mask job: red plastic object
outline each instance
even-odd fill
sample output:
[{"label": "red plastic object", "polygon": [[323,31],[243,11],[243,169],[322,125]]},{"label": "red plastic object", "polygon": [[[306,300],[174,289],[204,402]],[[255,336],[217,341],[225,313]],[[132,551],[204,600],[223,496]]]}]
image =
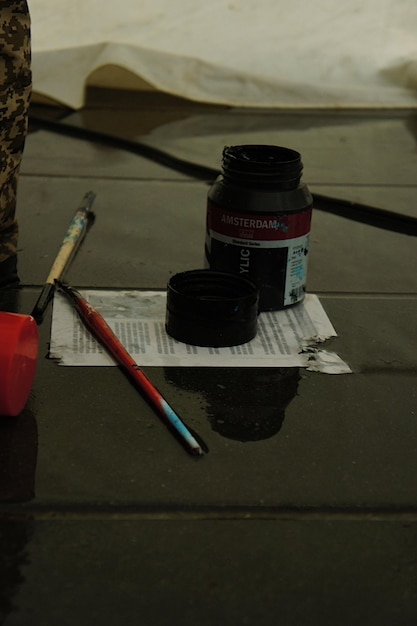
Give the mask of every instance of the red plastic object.
[{"label": "red plastic object", "polygon": [[38,329],[33,316],[4,312],[0,312],[0,415],[11,416],[16,416],[23,410],[30,393],[35,375],[38,355]]}]

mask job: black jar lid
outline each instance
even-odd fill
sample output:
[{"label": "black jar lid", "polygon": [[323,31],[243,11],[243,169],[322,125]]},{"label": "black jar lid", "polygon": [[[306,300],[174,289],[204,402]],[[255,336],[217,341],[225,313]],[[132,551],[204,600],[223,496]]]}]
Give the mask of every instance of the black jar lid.
[{"label": "black jar lid", "polygon": [[193,345],[213,347],[222,347],[238,345],[250,341],[256,335],[258,310],[259,291],[255,284],[239,275],[218,271],[202,269],[183,272],[172,276],[167,287],[166,330],[168,334],[179,341]]}]

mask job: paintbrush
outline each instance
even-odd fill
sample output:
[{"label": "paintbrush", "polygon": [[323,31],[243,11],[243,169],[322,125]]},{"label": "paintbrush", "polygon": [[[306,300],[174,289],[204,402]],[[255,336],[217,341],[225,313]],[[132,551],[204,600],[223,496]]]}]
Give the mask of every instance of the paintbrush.
[{"label": "paintbrush", "polygon": [[144,395],[150,404],[163,420],[174,432],[186,448],[191,454],[199,456],[208,451],[206,446],[204,452],[202,446],[161,394],[143,372],[98,311],[76,290],[60,280],[55,280],[56,285],[67,297],[79,315],[84,325],[122,368],[124,372]]},{"label": "paintbrush", "polygon": [[91,190],[85,194],[70,223],[56,258],[36,303],[31,314],[35,319],[38,325],[42,322],[44,314],[53,295],[55,287],[54,279],[60,279],[64,274],[75,254],[90,225],[93,223],[95,216],[92,210],[92,205],[96,196]]}]

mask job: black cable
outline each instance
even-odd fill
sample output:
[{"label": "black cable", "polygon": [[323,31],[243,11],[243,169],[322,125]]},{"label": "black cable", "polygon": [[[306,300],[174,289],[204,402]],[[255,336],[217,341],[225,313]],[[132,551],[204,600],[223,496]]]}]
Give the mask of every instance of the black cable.
[{"label": "black cable", "polygon": [[90,141],[114,148],[131,152],[171,169],[190,176],[196,179],[211,182],[221,173],[216,169],[201,165],[196,164],[173,156],[160,149],[152,147],[146,144],[126,139],[101,131],[86,129],[78,126],[72,125],[56,120],[47,119],[31,114],[30,121],[34,123],[39,127],[43,129],[71,137]]},{"label": "black cable", "polygon": [[[178,172],[206,182],[211,184],[221,172],[214,168],[194,163],[174,156],[162,150],[143,143],[126,139],[101,131],[87,129],[57,120],[44,118],[31,112],[29,122],[39,128],[75,138],[97,143],[133,153]],[[313,192],[314,202],[314,208],[329,213],[348,219],[386,230],[412,236],[417,236],[417,218],[410,216],[352,201],[329,197]]]},{"label": "black cable", "polygon": [[326,212],[348,219],[382,229],[411,236],[417,236],[417,218],[410,216],[352,201],[324,196],[313,192],[314,204],[314,208]]}]

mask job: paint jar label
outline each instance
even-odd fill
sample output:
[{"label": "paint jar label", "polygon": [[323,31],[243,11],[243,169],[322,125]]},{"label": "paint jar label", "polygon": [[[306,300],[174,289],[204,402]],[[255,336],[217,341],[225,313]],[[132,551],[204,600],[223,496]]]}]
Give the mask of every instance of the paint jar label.
[{"label": "paint jar label", "polygon": [[207,207],[206,265],[212,269],[237,273],[255,282],[260,289],[260,310],[278,309],[295,304],[303,299],[305,294],[309,245],[309,237],[312,211],[311,207],[297,212],[285,214],[251,214],[228,211],[209,201]]}]

